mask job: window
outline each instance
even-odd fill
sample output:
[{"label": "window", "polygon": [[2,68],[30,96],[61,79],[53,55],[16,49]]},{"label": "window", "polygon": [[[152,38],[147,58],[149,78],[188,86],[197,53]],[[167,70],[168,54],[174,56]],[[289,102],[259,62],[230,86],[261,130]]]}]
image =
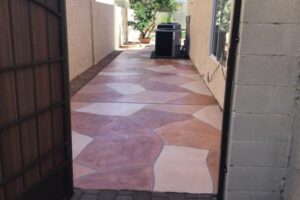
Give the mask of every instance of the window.
[{"label": "window", "polygon": [[232,7],[232,0],[212,0],[214,1],[213,22],[211,42],[211,55],[212,55],[224,66],[226,66],[228,54],[229,44],[230,35],[230,31]]}]

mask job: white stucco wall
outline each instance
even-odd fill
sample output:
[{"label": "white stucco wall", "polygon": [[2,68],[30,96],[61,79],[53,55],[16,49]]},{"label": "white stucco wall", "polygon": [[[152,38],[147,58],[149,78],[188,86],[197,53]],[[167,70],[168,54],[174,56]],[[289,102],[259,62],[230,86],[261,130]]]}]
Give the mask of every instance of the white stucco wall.
[{"label": "white stucco wall", "polygon": [[67,10],[67,19],[68,39],[69,61],[70,81],[90,67],[96,64],[115,49],[115,18],[113,1],[107,1],[104,3],[98,0],[66,0]]}]

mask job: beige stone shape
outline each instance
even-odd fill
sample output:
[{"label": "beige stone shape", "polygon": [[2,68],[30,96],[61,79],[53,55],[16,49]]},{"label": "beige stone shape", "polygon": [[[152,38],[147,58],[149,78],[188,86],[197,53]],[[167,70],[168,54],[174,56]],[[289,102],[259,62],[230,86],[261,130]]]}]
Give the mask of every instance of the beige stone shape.
[{"label": "beige stone shape", "polygon": [[161,65],[163,66],[149,67],[148,66],[147,70],[156,72],[161,73],[174,73],[175,70],[176,72],[176,68],[172,65]]},{"label": "beige stone shape", "polygon": [[206,161],[209,151],[185,147],[177,146],[166,145],[163,150],[161,154],[155,164],[154,170],[155,176],[155,183],[154,190],[162,192],[176,192],[199,193],[213,193],[213,184],[212,180]]},{"label": "beige stone shape", "polygon": [[150,104],[145,108],[152,110],[168,112],[172,113],[185,114],[194,114],[192,113],[196,112],[204,106],[200,105],[175,105],[157,104]]},{"label": "beige stone shape", "polygon": [[199,74],[189,74],[181,73],[177,75],[179,75],[179,76],[187,78],[194,80],[201,80],[201,78]]},{"label": "beige stone shape", "polygon": [[83,150],[89,143],[93,141],[93,138],[89,137],[73,131],[72,134],[72,141],[73,159],[75,159]]},{"label": "beige stone shape", "polygon": [[194,113],[193,116],[198,119],[220,130],[221,130],[223,117],[222,112],[219,107],[220,106],[214,105],[216,106],[207,106],[203,108],[197,112]]},{"label": "beige stone shape", "polygon": [[205,84],[202,80],[198,81],[197,81],[181,85],[180,87],[184,88],[196,93],[209,96],[212,96],[209,90]]},{"label": "beige stone shape", "polygon": [[124,77],[137,75],[140,73],[130,72],[101,72],[97,75],[103,76],[107,76],[120,77]]},{"label": "beige stone shape", "polygon": [[135,94],[140,92],[147,91],[142,86],[138,84],[126,83],[109,83],[107,84],[106,85],[106,86],[117,91],[119,93],[124,95],[128,95]]},{"label": "beige stone shape", "polygon": [[77,164],[73,163],[73,176],[74,180],[75,180],[81,177],[89,175],[96,172],[96,171],[87,167]]},{"label": "beige stone shape", "polygon": [[146,104],[139,104],[121,103],[94,103],[90,105],[76,110],[77,112],[81,112],[99,115],[116,116],[127,116],[131,115],[140,110],[146,106]]}]

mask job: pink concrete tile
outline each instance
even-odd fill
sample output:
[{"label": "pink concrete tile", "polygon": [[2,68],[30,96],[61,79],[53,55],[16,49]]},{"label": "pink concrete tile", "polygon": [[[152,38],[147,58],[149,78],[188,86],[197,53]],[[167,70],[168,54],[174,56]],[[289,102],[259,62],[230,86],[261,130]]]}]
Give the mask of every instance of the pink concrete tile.
[{"label": "pink concrete tile", "polygon": [[213,105],[217,104],[216,100],[211,96],[209,96],[198,94],[189,94],[184,97],[168,101],[167,103],[172,104],[177,104],[194,105]]},{"label": "pink concrete tile", "polygon": [[145,135],[133,136],[129,137],[126,135],[122,135],[106,137],[98,137],[86,147],[76,159],[75,162],[82,165],[90,167],[97,170],[98,172],[102,171],[103,172],[110,170],[114,170],[119,169],[144,165],[152,165],[160,153],[162,146],[162,142],[159,136],[153,134],[149,135]]},{"label": "pink concrete tile", "polygon": [[87,85],[83,87],[79,92],[81,94],[86,94],[101,93],[109,92],[112,90],[104,85]]},{"label": "pink concrete tile", "polygon": [[138,75],[138,73],[132,72],[100,72],[99,75],[102,76],[106,76],[121,77],[128,77]]},{"label": "pink concrete tile", "polygon": [[73,131],[72,134],[72,143],[73,159],[74,159],[86,148],[89,143],[93,141],[93,138],[81,134]]},{"label": "pink concrete tile", "polygon": [[202,80],[198,80],[200,81],[190,82],[179,86],[181,87],[191,91],[195,93],[204,95],[208,96],[212,96],[212,95],[209,90],[205,84]]},{"label": "pink concrete tile", "polygon": [[146,104],[142,104],[116,103],[94,103],[85,107],[79,108],[81,109],[76,110],[77,112],[88,113],[97,115],[116,116],[129,116],[137,112],[142,109],[146,106]]},{"label": "pink concrete tile", "polygon": [[96,171],[87,167],[73,163],[73,176],[74,180],[78,179],[78,178],[92,174],[96,172]]},{"label": "pink concrete tile", "polygon": [[160,65],[162,66],[148,67],[147,70],[148,70],[159,73],[176,73],[176,68],[172,65]]},{"label": "pink concrete tile", "polygon": [[79,133],[87,135],[92,137],[95,136],[105,135],[109,134],[109,133],[102,131],[102,127],[103,127],[113,122],[116,118],[108,116],[101,116],[92,114],[76,112],[72,112],[71,114],[72,124],[72,130]]},{"label": "pink concrete tile", "polygon": [[151,91],[166,92],[186,93],[191,93],[191,92],[183,88],[179,87],[176,85],[159,82],[153,81],[146,81],[142,83],[141,83],[143,87],[147,90]]},{"label": "pink concrete tile", "polygon": [[138,84],[126,83],[107,83],[106,86],[117,91],[118,92],[123,95],[130,95],[139,93],[145,91],[145,88]]},{"label": "pink concrete tile", "polygon": [[191,115],[187,114],[172,113],[170,112],[160,111],[144,109],[140,111],[131,116],[130,119],[140,123],[143,124],[144,124],[145,127],[149,127],[154,129],[157,128],[164,126],[168,124],[174,123],[178,123],[189,119],[192,119]]},{"label": "pink concrete tile", "polygon": [[153,134],[153,130],[152,130],[144,125],[141,121],[137,120],[133,120],[128,117],[124,118],[121,118],[116,120],[108,125],[101,128],[101,131],[109,134],[108,137],[112,136],[121,135],[125,136],[125,135],[129,137],[129,136],[142,135]]},{"label": "pink concrete tile", "polygon": [[146,103],[166,103],[166,102],[174,100],[183,98],[187,96],[189,94],[187,93],[173,92],[169,92],[151,91],[146,91],[140,93],[123,97],[118,99],[117,101],[124,102]]},{"label": "pink concrete tile", "polygon": [[122,77],[104,76],[97,76],[88,83],[88,85],[104,85],[108,83],[136,83],[138,84],[145,79],[145,75],[143,74],[139,74],[141,75],[131,76],[127,77],[127,76]]},{"label": "pink concrete tile", "polygon": [[112,171],[104,173],[95,173],[91,175],[76,179],[74,183],[76,187],[86,189],[97,189],[122,190],[130,190],[147,191],[151,191],[154,183],[152,166],[142,166],[144,167],[139,167],[126,169],[126,168],[115,171]]},{"label": "pink concrete tile", "polygon": [[166,144],[173,145],[177,145],[195,148],[203,149],[216,150],[220,147],[221,135],[219,130],[212,127],[205,123],[195,119],[188,120],[169,124],[157,129],[155,129],[155,132],[162,136]]},{"label": "pink concrete tile", "polygon": [[163,76],[153,77],[148,80],[153,81],[169,84],[176,85],[181,85],[186,84],[191,82],[191,80],[180,76],[172,75],[167,75]]},{"label": "pink concrete tile", "polygon": [[72,111],[78,109],[79,109],[86,106],[92,104],[89,102],[80,102],[72,101],[71,104],[71,109]]},{"label": "pink concrete tile", "polygon": [[189,74],[183,73],[181,73],[176,75],[187,78],[191,80],[201,80],[201,78],[199,74],[197,73]]},{"label": "pink concrete tile", "polygon": [[114,102],[116,98],[117,99],[121,98],[123,95],[115,91],[111,90],[110,92],[98,93],[80,93],[80,90],[74,97],[73,95],[72,101],[91,102],[99,101],[102,102]]},{"label": "pink concrete tile", "polygon": [[146,106],[145,109],[147,109],[159,111],[163,111],[172,113],[185,114],[192,114],[198,111],[204,107],[205,106],[199,105],[177,105],[159,104],[150,104]]},{"label": "pink concrete tile", "polygon": [[207,123],[212,126],[220,130],[222,130],[221,129],[223,118],[221,108],[220,110],[219,106],[215,105],[216,106],[207,106],[194,113],[193,116],[202,121]]}]

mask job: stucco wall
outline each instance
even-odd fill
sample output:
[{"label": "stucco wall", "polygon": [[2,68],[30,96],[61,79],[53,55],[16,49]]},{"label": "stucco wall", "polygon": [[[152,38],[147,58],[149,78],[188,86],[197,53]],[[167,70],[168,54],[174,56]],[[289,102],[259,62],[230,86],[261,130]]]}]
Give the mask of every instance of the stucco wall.
[{"label": "stucco wall", "polygon": [[115,31],[114,33],[115,28],[115,24],[114,5],[109,4],[105,4],[94,1],[93,2],[92,6],[93,12],[93,27],[94,54],[95,64],[98,62],[110,53],[115,49]]},{"label": "stucco wall", "polygon": [[210,49],[211,33],[212,23],[213,5],[212,0],[188,0],[188,12],[191,16],[191,37],[190,56],[193,63],[196,67],[208,86],[214,96],[217,100],[221,107],[223,107],[224,96],[225,86],[225,80],[222,73],[222,69],[219,69],[212,81],[209,83],[207,80],[217,68],[218,64],[210,55]]},{"label": "stucco wall", "polygon": [[66,0],[67,18],[68,41],[69,59],[69,64],[70,80],[71,80],[84,71],[93,65],[93,56],[92,37],[91,20],[92,22],[91,15],[91,4],[90,0]]},{"label": "stucco wall", "polygon": [[[298,195],[291,198],[293,193],[299,193],[299,188],[293,189],[299,182],[299,170],[299,156],[299,146],[291,149],[291,142],[293,138],[296,146],[298,142],[299,132],[295,133],[293,126],[295,117],[299,109],[295,108],[297,77],[299,70],[299,54],[300,42],[299,37],[300,33],[299,22],[299,0],[293,0],[285,1],[281,0],[248,0],[242,2],[242,10],[240,22],[240,41],[238,46],[237,59],[233,98],[230,131],[228,168],[225,200],[276,200],[283,199],[283,190],[290,191],[285,194],[290,196],[286,200],[300,199]],[[292,166],[288,169],[289,161]],[[292,181],[294,175],[296,181]],[[290,157],[296,161],[291,161]]]},{"label": "stucco wall", "polygon": [[110,4],[100,3],[99,0],[66,0],[67,10],[67,18],[68,40],[69,59],[70,81],[90,67],[96,64],[115,49],[114,14],[114,5]]}]

